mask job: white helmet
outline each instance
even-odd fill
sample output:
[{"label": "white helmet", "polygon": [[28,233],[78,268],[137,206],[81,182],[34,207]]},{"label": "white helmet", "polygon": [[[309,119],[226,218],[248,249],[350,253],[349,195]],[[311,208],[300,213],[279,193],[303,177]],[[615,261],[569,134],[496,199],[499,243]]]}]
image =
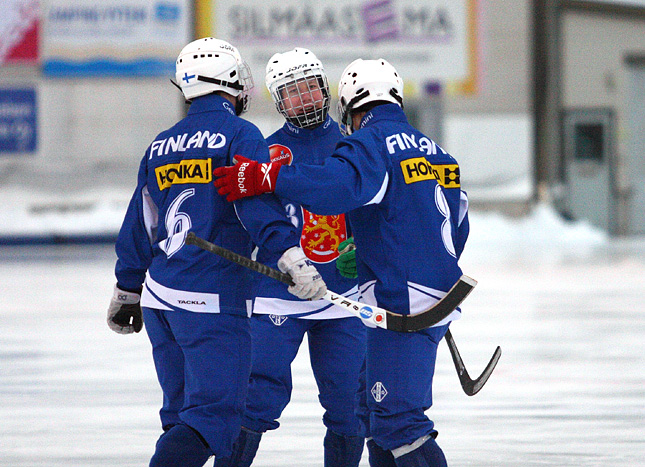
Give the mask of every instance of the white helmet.
[{"label": "white helmet", "polygon": [[217,91],[222,91],[231,95],[237,97],[236,111],[238,115],[248,110],[249,97],[248,93],[254,87],[249,67],[242,59],[237,49],[225,41],[210,37],[196,40],[185,46],[180,53],[176,62],[176,80],[187,101],[199,96],[205,95]]},{"label": "white helmet", "polygon": [[322,64],[312,52],[303,48],[296,48],[287,52],[274,54],[267,64],[265,82],[278,111],[284,116],[287,121],[300,128],[306,128],[316,126],[324,122],[327,116],[330,105],[330,95],[327,77]]},{"label": "white helmet", "polygon": [[356,59],[346,67],[341,76],[338,89],[339,97],[338,107],[339,123],[344,133],[351,134],[353,130],[352,125],[352,114],[355,110],[368,103],[378,101],[384,101],[397,104],[402,107],[403,95],[403,81],[393,66],[383,59],[373,60]]}]

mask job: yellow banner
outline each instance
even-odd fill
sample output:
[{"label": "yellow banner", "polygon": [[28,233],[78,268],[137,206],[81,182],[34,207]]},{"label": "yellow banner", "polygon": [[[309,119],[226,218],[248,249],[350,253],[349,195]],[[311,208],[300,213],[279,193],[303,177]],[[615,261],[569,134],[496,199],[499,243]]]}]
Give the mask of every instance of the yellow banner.
[{"label": "yellow banner", "polygon": [[460,188],[460,183],[459,168],[458,164],[451,164],[433,165],[428,162],[425,157],[418,157],[401,161],[400,164],[406,185],[413,183],[426,180],[436,180],[442,186],[449,188]]},{"label": "yellow banner", "polygon": [[169,164],[156,168],[155,172],[159,188],[161,191],[173,185],[178,184],[198,183],[201,184],[211,183],[212,179],[211,158],[204,160],[200,159],[184,160],[179,163]]}]

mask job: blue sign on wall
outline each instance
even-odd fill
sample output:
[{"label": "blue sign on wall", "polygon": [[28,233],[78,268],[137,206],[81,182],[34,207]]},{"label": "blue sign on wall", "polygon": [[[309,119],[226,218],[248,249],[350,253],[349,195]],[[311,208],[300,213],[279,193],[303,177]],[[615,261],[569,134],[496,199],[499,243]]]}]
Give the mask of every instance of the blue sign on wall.
[{"label": "blue sign on wall", "polygon": [[34,89],[6,89],[0,89],[0,154],[11,153],[31,153],[35,152],[37,145],[37,118],[36,93]]}]

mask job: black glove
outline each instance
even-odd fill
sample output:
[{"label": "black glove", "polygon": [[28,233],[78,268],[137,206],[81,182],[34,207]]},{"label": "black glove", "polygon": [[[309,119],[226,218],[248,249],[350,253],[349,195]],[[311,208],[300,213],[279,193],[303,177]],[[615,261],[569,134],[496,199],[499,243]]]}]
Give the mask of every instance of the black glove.
[{"label": "black glove", "polygon": [[143,326],[143,320],[140,302],[140,294],[122,290],[117,286],[115,286],[113,296],[108,310],[107,319],[108,326],[114,331],[120,334],[129,334],[133,332],[139,333]]}]

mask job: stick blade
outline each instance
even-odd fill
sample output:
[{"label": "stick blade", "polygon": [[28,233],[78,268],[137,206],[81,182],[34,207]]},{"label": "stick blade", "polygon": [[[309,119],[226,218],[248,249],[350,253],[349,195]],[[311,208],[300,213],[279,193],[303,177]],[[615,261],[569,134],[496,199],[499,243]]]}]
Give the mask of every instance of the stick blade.
[{"label": "stick blade", "polygon": [[502,354],[501,347],[498,346],[495,351],[489,362],[480,376],[474,380],[470,380],[467,373],[463,375],[460,374],[460,380],[464,375],[465,377],[461,382],[465,393],[469,396],[473,396],[479,392],[486,383],[492,374]]},{"label": "stick blade", "polygon": [[435,325],[450,315],[466,298],[477,284],[477,281],[463,274],[445,296],[428,309],[415,315],[399,315],[391,312],[388,316],[388,329],[400,332],[417,332],[428,328]]}]

